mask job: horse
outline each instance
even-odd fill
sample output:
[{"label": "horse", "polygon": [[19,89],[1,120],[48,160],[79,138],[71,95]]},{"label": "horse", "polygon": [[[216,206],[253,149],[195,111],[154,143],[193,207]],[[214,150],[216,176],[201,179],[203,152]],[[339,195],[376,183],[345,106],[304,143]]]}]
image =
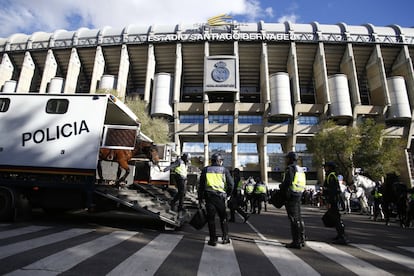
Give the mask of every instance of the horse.
[{"label": "horse", "polygon": [[[99,152],[99,156],[97,169],[99,178],[98,182],[100,182],[104,179],[102,172],[102,161],[108,161],[115,162],[118,164],[116,180],[115,182],[117,186],[118,185],[126,180],[130,172],[129,163],[132,158],[147,158],[159,167],[159,163],[160,159],[157,148],[155,144],[147,141],[140,140],[135,144],[134,150],[116,149],[101,148]],[[125,172],[121,178],[122,168]]]},{"label": "horse", "polygon": [[371,215],[373,215],[373,197],[371,192],[374,190],[376,184],[373,180],[363,175],[357,174],[353,176],[353,182],[356,188],[356,196],[359,200],[361,205],[361,213],[367,213]]},{"label": "horse", "polygon": [[350,186],[346,185],[344,181],[340,181],[341,197],[342,203],[343,201],[343,206],[344,212],[350,214],[351,212],[351,197],[353,193]]},{"label": "horse", "polygon": [[[129,164],[128,163],[131,159],[133,155],[133,151],[131,150],[119,149],[115,149],[101,148],[99,152],[99,157],[97,169],[99,178],[99,182],[103,180],[102,165],[102,161],[109,161],[118,163],[117,173],[115,182],[118,184],[125,181],[128,176],[130,172]],[[126,171],[121,178],[122,169]]]},{"label": "horse", "polygon": [[386,224],[389,224],[390,217],[395,210],[401,227],[406,227],[407,215],[407,197],[408,189],[405,183],[399,181],[397,176],[393,175],[387,175],[384,183],[383,194],[383,209],[385,217]]}]

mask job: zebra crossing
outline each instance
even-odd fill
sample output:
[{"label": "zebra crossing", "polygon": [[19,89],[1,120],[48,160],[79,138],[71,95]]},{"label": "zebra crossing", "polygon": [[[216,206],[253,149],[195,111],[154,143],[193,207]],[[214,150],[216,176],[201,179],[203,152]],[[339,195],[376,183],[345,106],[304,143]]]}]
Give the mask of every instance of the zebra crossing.
[{"label": "zebra crossing", "polygon": [[[147,233],[123,230],[100,231],[90,228],[76,228],[62,229],[51,226],[41,226],[37,225],[23,226],[11,229],[6,224],[0,224],[0,275],[75,275],[74,270],[79,271],[83,269],[85,274],[92,259],[96,263],[101,263],[100,258],[106,258],[111,257],[112,263],[97,268],[97,275],[156,275],[167,259],[172,255],[180,256],[176,249],[186,237],[179,233],[153,233],[148,237]],[[247,241],[233,239],[231,243],[226,245],[218,244],[215,248],[207,245],[208,237],[199,240],[195,239],[191,241],[198,244],[201,250],[200,255],[194,254],[198,263],[197,268],[185,266],[188,259],[182,257],[180,267],[171,268],[171,272],[175,270],[176,274],[182,269],[186,270],[185,275],[245,275],[239,260],[241,254],[250,254],[254,257],[259,258],[264,255],[267,259],[269,264],[269,275],[321,275],[326,274],[318,270],[318,265],[302,258],[298,251],[288,249],[276,240],[269,240],[263,237],[259,239],[249,241],[253,246],[248,247],[258,252],[239,252],[241,243]],[[368,244],[352,244],[348,247],[334,246],[325,242],[307,241],[307,250],[311,250],[350,272],[357,275],[388,275],[401,274],[393,271],[387,271],[376,262],[390,262],[399,267],[408,274],[414,273],[414,247],[406,246],[398,246],[395,251]],[[126,241],[130,243],[127,255],[118,257],[119,253]],[[58,248],[39,254],[42,249],[46,250],[59,243]],[[351,254],[355,249],[359,252],[358,257]],[[25,260],[20,266],[17,260]],[[18,263],[10,265],[13,261]],[[353,250],[344,249],[349,247]],[[360,258],[365,255],[369,257]]]}]

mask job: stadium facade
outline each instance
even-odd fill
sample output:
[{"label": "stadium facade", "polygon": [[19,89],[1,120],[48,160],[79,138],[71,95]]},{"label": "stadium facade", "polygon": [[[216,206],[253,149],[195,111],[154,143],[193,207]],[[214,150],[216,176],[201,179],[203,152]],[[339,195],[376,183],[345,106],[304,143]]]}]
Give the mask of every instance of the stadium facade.
[{"label": "stadium facade", "polygon": [[188,152],[200,158],[200,166],[206,165],[211,152],[221,151],[225,157],[225,165],[231,168],[238,167],[247,175],[261,176],[266,182],[280,181],[284,166],[284,155],[289,151],[298,151],[303,166],[307,166],[310,183],[321,178],[321,170],[314,164],[306,146],[324,120],[333,119],[340,125],[355,125],[360,119],[371,118],[386,124],[386,136],[390,138],[402,137],[406,143],[406,150],[401,161],[403,169],[401,178],[409,183],[413,178],[413,138],[414,74],[412,58],[414,54],[414,28],[403,28],[396,25],[381,27],[371,25],[349,26],[345,24],[325,25],[315,22],[310,24],[268,23],[262,21],[255,23],[238,23],[148,26],[131,25],[124,28],[82,29],[74,31],[58,30],[53,33],[14,34],[7,38],[0,38],[0,86],[2,92],[65,93],[94,93],[99,89],[116,89],[120,98],[133,100],[139,97],[151,106],[151,115],[168,117],[178,152]]}]

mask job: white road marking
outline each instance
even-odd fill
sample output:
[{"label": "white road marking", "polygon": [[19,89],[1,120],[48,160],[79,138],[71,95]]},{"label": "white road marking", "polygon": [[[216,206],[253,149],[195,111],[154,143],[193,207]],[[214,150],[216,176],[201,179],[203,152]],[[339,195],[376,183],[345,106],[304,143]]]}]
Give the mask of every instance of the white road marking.
[{"label": "white road marking", "polygon": [[32,275],[41,273],[43,275],[57,275],[73,267],[83,261],[97,254],[102,251],[126,240],[137,234],[137,232],[125,231],[116,231],[109,234],[79,245],[67,249],[54,254],[13,272],[5,275],[13,275],[17,276],[24,275]]},{"label": "white road marking", "polygon": [[125,276],[132,275],[130,276],[141,275],[139,276],[153,275],[176,246],[183,237],[183,235],[161,234],[154,239],[145,246],[132,255],[111,271],[108,275],[118,276],[120,275]]},{"label": "white road marking", "polygon": [[17,229],[13,229],[5,231],[0,232],[0,239],[3,239],[17,236],[21,235],[35,232],[46,229],[50,228],[52,227],[42,226],[28,226],[26,227],[22,227]]},{"label": "white road marking", "polygon": [[310,247],[314,250],[320,253],[358,275],[364,275],[362,276],[373,275],[377,276],[384,275],[393,275],[388,272],[374,266],[369,263],[362,260],[330,245],[325,243],[308,241],[306,245]]},{"label": "white road marking", "polygon": [[15,243],[3,246],[0,247],[0,259],[2,259],[26,251],[39,247],[62,241],[71,238],[91,232],[96,230],[92,229],[79,229],[75,228],[41,237],[36,238],[29,240]]},{"label": "white road marking", "polygon": [[398,247],[400,248],[414,253],[414,247],[399,246]]},{"label": "white road marking", "polygon": [[389,251],[370,244],[351,244],[354,246],[360,249],[370,253],[381,257],[391,261],[402,265],[414,270],[414,259],[406,256]]},{"label": "white road marking", "polygon": [[213,246],[207,245],[209,239],[207,236],[200,261],[197,276],[214,276],[218,275],[223,276],[232,276],[241,275],[240,269],[238,263],[232,244],[232,242],[228,244],[220,244],[221,240],[218,241],[217,246]]},{"label": "white road marking", "polygon": [[282,275],[320,275],[318,272],[305,262],[286,248],[280,243],[276,241],[275,242],[267,241],[255,241],[258,246],[278,271]]}]

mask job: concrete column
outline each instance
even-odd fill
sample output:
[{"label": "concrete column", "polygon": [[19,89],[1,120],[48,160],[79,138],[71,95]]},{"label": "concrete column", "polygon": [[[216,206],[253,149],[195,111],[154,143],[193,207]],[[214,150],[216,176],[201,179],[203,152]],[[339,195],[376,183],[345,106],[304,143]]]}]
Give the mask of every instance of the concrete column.
[{"label": "concrete column", "polygon": [[22,67],[18,81],[17,87],[16,90],[18,92],[30,92],[31,83],[33,78],[36,67],[31,56],[30,52],[26,52],[25,55],[23,62]]},{"label": "concrete column", "polygon": [[124,44],[121,49],[120,61],[118,75],[117,83],[117,87],[118,97],[124,101],[125,100],[128,77],[130,64],[127,46]]},{"label": "concrete column", "polygon": [[287,63],[287,69],[289,77],[291,80],[291,84],[292,84],[291,88],[293,93],[293,99],[295,104],[297,103],[301,103],[300,93],[299,78],[298,68],[297,61],[297,57],[296,46],[295,42],[292,42],[291,45],[289,53],[289,57]]},{"label": "concrete column", "polygon": [[237,168],[238,166],[238,134],[235,133],[233,136],[232,147],[232,166],[233,168]]},{"label": "concrete column", "polygon": [[348,43],[340,65],[340,71],[346,75],[347,75],[351,97],[351,101],[353,105],[353,106],[362,104],[361,103],[360,99],[360,95],[358,83],[358,79],[354,56],[353,51],[352,44]]},{"label": "concrete column", "polygon": [[94,94],[96,93],[97,85],[104,73],[105,65],[105,60],[101,46],[98,46],[96,49],[94,64],[91,80],[90,90],[90,94]]},{"label": "concrete column", "polygon": [[[180,90],[181,86],[182,72],[182,45],[181,43],[177,43],[176,48],[176,57],[175,70],[174,77],[173,96],[173,101],[178,103],[180,100],[181,91]],[[178,115],[178,111],[176,115],[177,117]],[[174,110],[177,111],[177,109]]]},{"label": "concrete column", "polygon": [[81,64],[76,48],[72,48],[71,55],[69,60],[68,69],[66,77],[64,90],[63,93],[68,94],[72,94],[76,93],[76,91],[78,79],[80,72]]},{"label": "concrete column", "polygon": [[209,142],[208,135],[206,134],[204,134],[204,157],[205,155],[204,162],[204,166],[208,166],[210,162],[209,149]]},{"label": "concrete column", "polygon": [[145,85],[144,94],[144,102],[149,103],[150,101],[150,96],[152,81],[154,79],[156,62],[155,60],[154,45],[149,43],[148,48],[148,55],[147,72]]},{"label": "concrete column", "polygon": [[39,93],[46,93],[46,90],[49,83],[52,78],[56,76],[57,68],[57,62],[54,56],[53,51],[49,49],[46,58],[43,73],[41,82],[39,90]]},{"label": "concrete column", "polygon": [[[409,130],[407,137],[407,141],[406,148],[411,148],[411,142],[414,136],[414,77],[414,72],[412,60],[410,56],[409,50],[407,45],[404,45],[400,53],[394,63],[392,67],[392,76],[403,76],[406,84],[410,102],[412,118]],[[411,173],[410,169],[408,173]]]},{"label": "concrete column", "polygon": [[208,102],[204,102],[203,107],[204,105],[204,131],[203,129],[204,137],[204,166],[207,166],[209,163],[209,146],[208,148],[209,143],[208,130],[209,126],[208,113]]},{"label": "concrete column", "polygon": [[11,79],[13,75],[14,67],[8,55],[6,54],[4,54],[0,66],[0,89],[4,85],[6,81],[11,80]]},{"label": "concrete column", "polygon": [[[208,57],[209,55],[209,43],[207,40],[204,44],[204,53],[205,57]],[[208,102],[209,101],[208,96],[208,94],[207,93],[203,91],[203,99],[204,103]],[[205,108],[207,107],[205,104]]]},{"label": "concrete column", "polygon": [[328,81],[326,63],[326,57],[324,51],[324,47],[323,43],[319,43],[319,46],[315,58],[313,66],[315,83],[315,87],[317,100],[317,103],[321,103],[325,104],[325,111],[327,111],[328,104],[330,103],[330,98],[328,85]]},{"label": "concrete column", "polygon": [[260,100],[266,104],[270,104],[271,100],[270,99],[270,90],[269,77],[268,54],[267,43],[262,43],[262,51],[260,69],[260,86],[262,100]]},{"label": "concrete column", "polygon": [[372,103],[374,105],[380,106],[384,106],[384,111],[385,113],[385,108],[391,104],[389,96],[387,83],[384,62],[382,56],[380,46],[376,44],[372,53],[371,54],[370,58],[367,63],[366,68],[368,84],[370,91]]},{"label": "concrete column", "polygon": [[[240,63],[239,54],[239,45],[238,41],[234,41],[233,45],[234,49],[233,51],[235,56],[237,57],[236,62],[237,62],[237,66],[236,67],[238,71],[239,69],[239,61]],[[238,90],[239,91],[235,92],[234,99],[235,102],[240,102],[240,85],[238,85]],[[240,79],[240,73],[238,72],[237,74]],[[236,82],[240,84],[240,80]]]},{"label": "concrete column", "polygon": [[267,164],[268,164],[267,149],[267,135],[264,135],[260,137],[259,148],[259,160],[261,175],[261,179],[262,179],[264,183],[268,183]]}]

